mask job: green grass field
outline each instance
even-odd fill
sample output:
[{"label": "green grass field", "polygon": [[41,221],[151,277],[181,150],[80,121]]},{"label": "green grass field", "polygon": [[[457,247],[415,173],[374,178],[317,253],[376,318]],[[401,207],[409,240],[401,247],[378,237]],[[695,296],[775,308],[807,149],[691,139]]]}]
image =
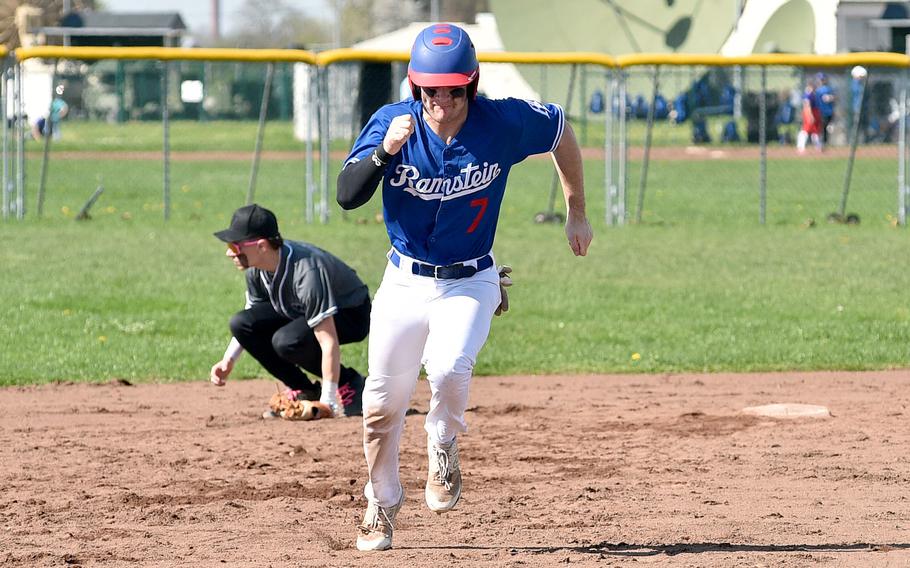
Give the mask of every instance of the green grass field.
[{"label": "green grass field", "polygon": [[[88,149],[100,151],[132,151],[161,152],[163,145],[163,126],[158,122],[132,122],[121,124],[87,121],[63,122],[62,128],[63,138],[52,142],[51,152],[82,151]],[[229,151],[253,153],[257,131],[257,123],[245,121],[212,121],[208,122],[172,121],[169,134],[171,151]],[[293,137],[293,126],[289,121],[267,121],[264,131],[263,151],[304,151],[304,144]],[[692,129],[690,121],[677,126],[667,121],[657,121],[651,138],[653,146],[684,146],[691,143]],[[584,124],[579,114],[573,120],[573,126],[580,141],[584,140],[586,147],[602,148],[604,144],[605,118],[603,114],[588,113]],[[629,119],[629,146],[641,146],[645,138],[646,122],[640,119]],[[730,116],[711,116],[706,121],[715,147],[728,147],[720,142],[720,135],[723,124],[729,120]],[[31,152],[34,160],[40,160],[43,144],[30,139],[26,140],[26,150]],[[351,141],[337,140],[331,144],[332,150],[348,151]],[[738,125],[740,135],[745,135],[746,124],[744,118]]]},{"label": "green grass field", "polygon": [[[52,142],[50,153],[90,150],[128,152],[163,152],[163,127],[158,122],[133,122],[118,124],[88,121],[73,121],[62,124],[63,138]],[[208,122],[174,121],[170,128],[169,137],[171,152],[196,151],[227,151],[253,154],[257,132],[257,123],[245,121],[214,121]],[[264,131],[263,151],[305,151],[305,145],[293,137],[293,126],[289,121],[267,121]],[[655,122],[652,137],[653,147],[678,147],[692,144],[692,123],[688,121],[678,125],[665,120]],[[586,147],[603,149],[605,134],[605,115],[587,113],[583,123],[576,107],[572,121],[577,137]],[[706,117],[708,131],[713,140],[707,147],[722,148],[745,146],[745,142],[736,144],[722,143],[721,138],[723,126],[731,117],[724,115]],[[629,119],[628,124],[628,143],[630,147],[642,147],[646,136],[646,121],[641,119]],[[34,141],[28,138],[25,146],[34,161],[40,161],[44,143]],[[332,151],[348,151],[352,140],[334,140],[331,145]],[[737,126],[740,136],[745,137],[747,130],[747,120],[740,119]],[[790,128],[791,135],[795,136],[795,126]]]},{"label": "green grass field", "polygon": [[[838,203],[843,162],[783,160],[769,164],[769,179],[812,180],[805,184],[778,184],[768,195],[768,224],[758,225],[757,172],[754,162],[679,161],[652,163],[643,224],[611,229],[604,225],[603,162],[586,162],[590,217],[596,238],[586,259],[571,256],[560,225],[535,225],[533,215],[546,207],[552,172],[550,160],[531,159],[513,170],[495,247],[498,260],[514,265],[513,310],[497,320],[476,368],[479,374],[875,369],[907,366],[910,341],[910,307],[905,288],[906,229],[893,227],[895,162],[869,159],[857,164],[850,209],[863,217],[859,226],[829,225],[823,219]],[[30,160],[27,220],[0,222],[0,259],[7,275],[0,282],[0,308],[4,345],[0,353],[0,385],[25,384],[59,380],[204,380],[228,341],[227,319],[243,304],[243,278],[224,257],[224,246],[211,235],[228,224],[231,212],[245,201],[249,162],[175,162],[172,166],[172,220],[162,221],[160,162],[93,159],[55,161],[50,165],[44,218],[34,215],[39,160]],[[329,225],[303,222],[303,163],[266,160],[261,167],[257,200],[277,212],[284,236],[312,241],[346,259],[376,292],[388,245],[383,225],[374,222],[380,199],[344,216],[334,205]],[[105,188],[88,221],[74,221],[74,214],[94,189],[100,174]],[[364,370],[366,342],[343,348],[346,360]],[[235,376],[264,376],[257,364],[245,356]],[[630,188],[637,188],[638,163],[630,164]],[[240,136],[218,131],[207,138]]]},{"label": "green grass field", "polygon": [[[92,121],[65,121],[62,125],[62,138],[52,142],[52,151],[75,151],[89,149],[103,151],[161,151],[163,146],[163,125],[157,121],[116,124]],[[257,122],[245,121],[172,121],[169,130],[171,151],[193,151],[200,150],[223,151],[253,151],[258,127]],[[270,121],[265,124],[264,137],[264,148],[272,150],[303,150],[303,144],[293,138],[293,125],[288,121]],[[43,151],[43,142],[27,141],[28,149],[32,151]]]}]

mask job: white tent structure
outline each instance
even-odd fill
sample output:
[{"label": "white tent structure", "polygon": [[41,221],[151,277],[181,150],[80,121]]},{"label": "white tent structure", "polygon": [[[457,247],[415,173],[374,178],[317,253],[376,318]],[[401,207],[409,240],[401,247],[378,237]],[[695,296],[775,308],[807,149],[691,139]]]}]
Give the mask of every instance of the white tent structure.
[{"label": "white tent structure", "polygon": [[[358,100],[359,70],[356,65],[332,65],[328,77],[331,100],[324,102],[329,115],[329,129],[331,138],[352,136],[356,120],[355,111]],[[504,98],[511,97],[538,100],[540,96],[523,78],[514,64],[500,63],[481,63],[479,91],[489,98]],[[311,115],[308,122],[310,78],[311,71],[306,65],[296,64],[294,75],[294,136],[300,140],[314,140],[318,137],[315,121]],[[398,30],[369,39],[351,46],[355,50],[409,52],[417,35],[431,22],[415,22]],[[477,15],[475,24],[456,23],[470,35],[477,52],[500,52],[505,51],[493,14],[483,13]],[[398,63],[392,66],[394,92],[389,92],[389,101],[397,100],[407,93],[406,84],[406,64]]]},{"label": "white tent structure", "polygon": [[[777,29],[777,36],[807,34],[811,39],[811,48],[807,52],[824,55],[862,51],[890,51],[901,52],[906,49],[906,41],[895,42],[895,36],[902,37],[910,31],[910,10],[906,2],[891,2],[876,0],[752,0],[745,3],[735,28],[719,52],[724,55],[733,56],[774,51],[760,41],[762,36]],[[794,21],[804,16],[804,20]]]},{"label": "white tent structure", "polygon": [[[727,56],[739,56],[761,51],[762,46],[756,44],[765,28],[782,9],[792,4],[791,0],[762,0],[745,2],[745,6],[735,28],[719,52]],[[799,4],[807,4],[811,10],[812,20],[802,23],[815,31],[813,43],[813,54],[834,54],[837,50],[837,20],[838,0],[800,0]]]},{"label": "white tent structure", "polygon": [[[491,98],[504,98],[511,97],[538,100],[539,96],[523,78],[514,64],[496,63],[481,63],[479,91]],[[353,49],[372,51],[402,51],[409,52],[418,34],[432,22],[415,22],[403,28],[366,40],[352,46]],[[455,23],[466,31],[471,38],[477,52],[505,52],[494,15],[490,13],[482,13],[477,15],[475,24]],[[402,71],[399,81],[405,77]]]}]

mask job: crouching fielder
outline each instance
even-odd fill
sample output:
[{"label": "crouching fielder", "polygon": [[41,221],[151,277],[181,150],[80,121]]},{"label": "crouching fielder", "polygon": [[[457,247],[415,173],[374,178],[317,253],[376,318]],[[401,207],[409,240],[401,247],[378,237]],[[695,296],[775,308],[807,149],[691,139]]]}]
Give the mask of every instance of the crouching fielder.
[{"label": "crouching fielder", "polygon": [[385,275],[373,301],[369,348],[369,372],[363,397],[364,443],[369,479],[364,492],[369,502],[356,544],[360,550],[383,550],[391,547],[394,521],[405,496],[399,479],[399,447],[405,414],[423,364],[432,392],[426,423],[429,465],[425,496],[429,509],[440,513],[453,509],[461,495],[461,475],[456,436],[466,430],[465,417],[470,380],[478,353],[488,337],[492,317],[501,303],[499,276],[491,250],[510,168],[530,155],[551,151],[559,174],[567,206],[566,236],[574,255],[585,256],[593,235],[585,213],[582,164],[579,146],[560,106],[516,99],[493,100],[477,95],[479,68],[473,44],[462,28],[449,24],[435,24],[421,31],[413,46],[408,73],[414,99],[383,106],[372,117],[359,136],[337,180],[337,200],[342,207],[349,210],[367,203],[381,181],[384,218],[391,243]]}]

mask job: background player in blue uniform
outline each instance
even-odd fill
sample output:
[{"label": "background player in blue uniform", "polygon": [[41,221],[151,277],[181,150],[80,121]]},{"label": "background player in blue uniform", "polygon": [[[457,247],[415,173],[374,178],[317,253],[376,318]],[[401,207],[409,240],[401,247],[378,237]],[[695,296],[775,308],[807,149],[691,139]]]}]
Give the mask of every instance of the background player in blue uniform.
[{"label": "background player in blue uniform", "polygon": [[834,117],[836,99],[836,95],[833,89],[829,84],[827,75],[823,73],[816,74],[817,86],[815,91],[818,101],[818,105],[821,117],[820,132],[823,146],[827,146],[829,142],[829,127]]},{"label": "background player in blue uniform", "polygon": [[338,179],[337,200],[346,210],[367,203],[381,181],[384,219],[392,246],[381,286],[374,297],[369,343],[369,373],[363,397],[365,454],[370,478],[365,489],[368,505],[356,544],[360,550],[383,550],[391,547],[393,522],[405,496],[399,478],[399,446],[405,415],[422,364],[426,371],[431,390],[430,408],[425,423],[428,439],[429,473],[424,495],[429,509],[441,513],[454,508],[461,494],[461,471],[455,435],[466,430],[464,415],[475,360],[488,335],[492,318],[502,300],[496,266],[491,251],[510,167],[533,154],[552,152],[567,204],[566,236],[574,255],[585,256],[593,235],[585,213],[582,162],[577,142],[560,106],[516,99],[492,100],[477,95],[479,67],[471,40],[459,26],[438,23],[421,31],[412,49],[408,75],[415,99],[387,105],[376,112],[358,137]]}]

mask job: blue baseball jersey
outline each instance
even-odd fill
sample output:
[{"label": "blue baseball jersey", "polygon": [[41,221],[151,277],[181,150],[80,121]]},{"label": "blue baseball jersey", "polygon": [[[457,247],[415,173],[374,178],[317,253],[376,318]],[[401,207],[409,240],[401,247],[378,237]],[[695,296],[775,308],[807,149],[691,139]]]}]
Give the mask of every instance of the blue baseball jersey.
[{"label": "blue baseball jersey", "polygon": [[819,100],[817,92],[814,90],[808,90],[803,92],[803,100],[809,102],[811,109],[819,108]]},{"label": "blue baseball jersey", "polygon": [[565,127],[564,111],[559,105],[516,99],[492,100],[479,96],[471,101],[465,123],[449,145],[439,138],[423,119],[421,102],[412,100],[382,106],[371,118],[356,141],[345,165],[369,157],[374,148],[382,143],[393,117],[410,113],[415,119],[415,130],[397,155],[392,157],[382,181],[383,213],[392,247],[405,255],[433,265],[446,265],[482,257],[491,251],[510,168],[530,155],[554,151],[560,141]]},{"label": "blue baseball jersey", "polygon": [[816,90],[816,94],[818,102],[818,106],[823,117],[832,117],[834,112],[833,96],[835,91],[827,84],[819,86]]}]

